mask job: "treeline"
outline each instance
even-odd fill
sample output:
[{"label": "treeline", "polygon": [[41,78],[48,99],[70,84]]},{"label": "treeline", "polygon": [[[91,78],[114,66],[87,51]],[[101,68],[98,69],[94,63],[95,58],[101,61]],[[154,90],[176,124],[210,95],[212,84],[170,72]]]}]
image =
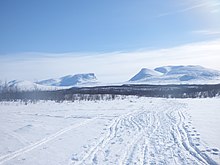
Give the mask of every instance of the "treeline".
[{"label": "treeline", "polygon": [[215,97],[220,96],[220,84],[213,85],[132,85],[110,86],[89,87],[75,88],[67,89],[63,90],[51,91],[41,91],[37,90],[33,91],[29,91],[7,90],[1,91],[0,96],[0,101],[7,100],[5,101],[22,100],[50,100],[61,101],[68,100],[72,101],[79,100],[111,100],[120,97],[131,95],[138,96],[151,97],[174,98],[198,98]]}]

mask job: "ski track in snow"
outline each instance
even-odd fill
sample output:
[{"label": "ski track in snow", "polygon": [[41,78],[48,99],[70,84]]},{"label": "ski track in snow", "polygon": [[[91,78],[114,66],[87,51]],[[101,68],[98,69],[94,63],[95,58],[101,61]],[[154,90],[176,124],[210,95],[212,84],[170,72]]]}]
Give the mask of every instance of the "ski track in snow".
[{"label": "ski track in snow", "polygon": [[36,148],[48,142],[49,142],[67,132],[71,130],[79,127],[89,123],[90,122],[96,119],[98,117],[93,117],[95,118],[84,120],[86,121],[81,122],[77,124],[74,124],[65,128],[64,128],[57,132],[45,138],[44,138],[41,140],[31,144],[25,147],[13,152],[9,154],[4,155],[0,157],[0,164],[2,164],[12,159],[28,152],[31,151]]},{"label": "ski track in snow", "polygon": [[96,144],[90,147],[90,149],[76,156],[69,164],[79,165],[82,164],[118,164],[122,165],[137,164],[148,164],[152,165],[157,164],[186,164],[190,165],[195,164],[208,164],[215,165],[217,163],[205,154],[201,152],[193,142],[185,126],[185,117],[183,111],[184,104],[172,105],[177,103],[170,103],[164,107],[155,107],[155,110],[146,110],[142,109],[137,111],[120,116],[113,121],[109,128],[108,132],[101,138],[97,140]]}]

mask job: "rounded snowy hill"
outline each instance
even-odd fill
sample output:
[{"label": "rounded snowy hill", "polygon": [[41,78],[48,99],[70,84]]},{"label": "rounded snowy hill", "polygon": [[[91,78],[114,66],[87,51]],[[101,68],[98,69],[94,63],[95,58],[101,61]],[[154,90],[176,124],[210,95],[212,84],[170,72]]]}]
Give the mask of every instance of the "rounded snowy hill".
[{"label": "rounded snowy hill", "polygon": [[97,81],[97,79],[94,73],[85,73],[87,74],[82,74],[68,75],[60,78],[54,79],[49,79],[38,82],[36,83],[38,84],[50,86],[74,86],[79,85],[92,83],[96,83]]},{"label": "rounded snowy hill", "polygon": [[201,66],[187,65],[189,66],[168,66],[158,67],[153,70],[147,69],[145,68],[143,69],[128,81],[131,83],[139,83],[160,84],[203,84],[216,83],[220,83],[220,71],[218,71],[210,69],[205,68]]},{"label": "rounded snowy hill", "polygon": [[7,83],[8,89],[13,90],[26,91],[41,90],[53,90],[62,89],[60,88],[55,87],[51,86],[48,86],[37,84],[33,82],[25,80],[15,80],[11,81]]},{"label": "rounded snowy hill", "polygon": [[141,71],[135,75],[135,76],[130,79],[130,81],[137,81],[142,79],[149,78],[156,76],[157,76],[161,75],[156,71],[145,68],[144,68],[142,69],[141,70]]}]

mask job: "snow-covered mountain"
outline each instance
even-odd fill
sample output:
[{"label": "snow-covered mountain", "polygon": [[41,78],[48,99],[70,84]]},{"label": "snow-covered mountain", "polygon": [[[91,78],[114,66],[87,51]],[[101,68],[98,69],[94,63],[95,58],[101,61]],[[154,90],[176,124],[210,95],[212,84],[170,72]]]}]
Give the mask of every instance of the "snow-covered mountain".
[{"label": "snow-covered mountain", "polygon": [[[36,82],[14,80],[7,83],[6,85],[9,89],[26,91],[29,90],[52,90],[65,89],[73,87],[97,86],[113,85],[132,84],[190,84],[209,84],[220,83],[220,71],[209,69],[199,66],[187,65],[189,66],[168,66],[158,67],[154,69],[150,69],[144,68],[128,81],[124,83],[111,84],[113,83],[109,82],[109,84],[105,84],[98,82],[96,77],[94,73],[79,74],[64,76],[64,77],[48,79]],[[6,84],[0,84],[0,91],[4,90]]]},{"label": "snow-covered mountain", "polygon": [[87,74],[82,74],[70,75],[59,78],[50,79],[44,80],[38,82],[34,82],[23,80],[15,80],[11,81],[6,84],[0,84],[0,91],[4,90],[4,88],[7,88],[9,90],[31,91],[32,90],[54,90],[65,89],[73,87],[88,86],[93,86],[97,84],[97,79],[94,73],[85,73]]},{"label": "snow-covered mountain", "polygon": [[73,75],[69,75],[59,78],[53,79],[49,79],[37,82],[36,83],[41,85],[54,86],[71,86],[91,84],[92,82],[92,84],[97,83],[97,79],[94,73],[88,73],[84,74],[79,74]]},{"label": "snow-covered mountain", "polygon": [[9,89],[14,90],[24,91],[39,90],[55,90],[59,89],[59,88],[51,86],[47,86],[34,83],[34,82],[24,80],[18,81],[20,80],[14,80],[9,82],[8,81],[7,85]]},{"label": "snow-covered mountain", "polygon": [[220,71],[218,71],[210,69],[205,68],[201,66],[187,65],[189,66],[168,66],[158,67],[153,70],[144,68],[142,70],[129,80],[129,83],[140,83],[159,84],[197,84],[216,83],[220,83]]},{"label": "snow-covered mountain", "polygon": [[130,81],[136,81],[146,78],[148,78],[156,76],[160,76],[161,74],[154,70],[146,69],[148,68],[142,68],[140,72],[130,79]]}]

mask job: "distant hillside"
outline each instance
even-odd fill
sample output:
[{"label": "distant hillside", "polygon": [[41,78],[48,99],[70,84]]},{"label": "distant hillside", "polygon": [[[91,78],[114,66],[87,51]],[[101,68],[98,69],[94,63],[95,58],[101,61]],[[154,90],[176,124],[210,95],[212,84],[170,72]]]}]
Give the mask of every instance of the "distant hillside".
[{"label": "distant hillside", "polygon": [[87,73],[86,74],[82,74],[70,75],[59,78],[53,78],[37,82],[33,82],[25,80],[16,80],[10,81],[5,84],[0,83],[0,91],[1,91],[6,88],[8,89],[6,90],[11,90],[28,91],[39,90],[43,91],[48,90],[57,90],[70,88],[76,86],[87,86],[94,85],[97,83],[97,79],[94,73]]},{"label": "distant hillside", "polygon": [[129,83],[134,83],[161,84],[200,84],[219,83],[220,81],[220,71],[218,71],[210,69],[205,68],[201,66],[196,66],[191,65],[187,66],[168,66],[158,67],[153,70],[145,68],[141,69],[142,70],[129,80]]},{"label": "distant hillside", "polygon": [[62,88],[61,88],[50,86],[41,85],[30,81],[24,81],[14,80],[12,81],[11,81],[7,83],[7,87],[11,90],[29,91],[36,90],[51,90],[64,89]]},{"label": "distant hillside", "polygon": [[81,74],[69,75],[59,78],[43,80],[44,81],[35,82],[38,84],[50,86],[72,86],[84,84],[95,83],[97,82],[97,79],[94,73],[87,73],[85,74]]}]

